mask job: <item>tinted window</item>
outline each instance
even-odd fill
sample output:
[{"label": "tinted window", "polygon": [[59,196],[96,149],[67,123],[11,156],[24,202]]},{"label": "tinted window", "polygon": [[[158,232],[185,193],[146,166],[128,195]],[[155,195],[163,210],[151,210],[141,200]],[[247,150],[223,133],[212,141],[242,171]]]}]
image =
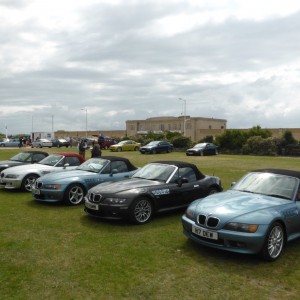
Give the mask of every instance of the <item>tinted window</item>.
[{"label": "tinted window", "polygon": [[79,166],[80,164],[79,158],[77,157],[65,157],[65,163],[67,163],[71,166]]},{"label": "tinted window", "polygon": [[117,169],[119,173],[120,172],[127,172],[128,170],[126,163],[123,161],[115,161],[111,163],[111,169],[114,170],[112,169]]},{"label": "tinted window", "polygon": [[46,157],[44,154],[39,154],[41,153],[37,154],[33,154],[32,162],[33,160],[33,162],[37,162],[41,160]]}]

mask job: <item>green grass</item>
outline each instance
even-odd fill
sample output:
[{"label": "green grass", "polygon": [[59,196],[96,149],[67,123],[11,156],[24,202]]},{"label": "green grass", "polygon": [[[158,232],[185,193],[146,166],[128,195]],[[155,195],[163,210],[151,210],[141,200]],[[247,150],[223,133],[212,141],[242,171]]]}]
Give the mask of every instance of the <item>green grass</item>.
[{"label": "green grass", "polygon": [[[0,190],[0,299],[158,299],[299,299],[300,291],[300,241],[294,241],[288,245],[282,257],[274,263],[266,263],[255,256],[237,255],[199,246],[189,240],[182,234],[181,219],[182,212],[169,213],[155,217],[150,223],[142,226],[134,226],[123,221],[94,219],[86,216],[82,207],[67,207],[61,204],[45,204],[33,201],[30,194],[13,191]],[[129,158],[136,166],[141,166],[151,161],[162,160],[183,160],[195,163],[203,173],[216,175],[221,177],[225,189],[229,188],[231,183],[250,170],[260,168],[283,168],[300,170],[300,162],[299,158],[240,156],[221,155],[214,157],[186,157],[184,153],[176,152],[170,154],[152,155],[143,155],[134,152],[112,153],[104,151],[105,155],[119,155]],[[20,150],[0,149],[0,159],[7,159]],[[56,148],[48,152],[58,152]],[[66,151],[78,151],[73,148]]]}]

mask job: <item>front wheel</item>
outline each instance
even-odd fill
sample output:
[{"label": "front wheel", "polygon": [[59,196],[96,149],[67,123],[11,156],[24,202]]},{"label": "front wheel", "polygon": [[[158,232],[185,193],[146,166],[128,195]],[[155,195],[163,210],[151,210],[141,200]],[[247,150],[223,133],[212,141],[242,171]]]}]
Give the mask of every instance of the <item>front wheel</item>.
[{"label": "front wheel", "polygon": [[83,202],[85,194],[85,191],[82,185],[78,184],[72,184],[66,191],[64,197],[64,202],[68,205],[74,206],[77,205],[81,204]]},{"label": "front wheel", "polygon": [[21,186],[21,190],[27,192],[31,192],[31,188],[34,184],[36,180],[39,176],[35,174],[30,174],[26,176],[25,177],[22,182]]},{"label": "front wheel", "polygon": [[139,151],[139,147],[135,147],[134,150],[135,151]]},{"label": "front wheel", "polygon": [[141,198],[143,199],[139,199],[135,200],[131,208],[130,213],[130,219],[132,223],[139,224],[139,225],[144,224],[150,221],[151,218],[153,213],[153,207],[151,201],[145,198]]},{"label": "front wheel", "polygon": [[265,260],[270,261],[275,261],[281,254],[283,250],[285,239],[284,241],[285,236],[283,226],[278,222],[274,222],[276,223],[273,223],[268,231],[263,247],[260,254]]},{"label": "front wheel", "polygon": [[120,146],[117,150],[118,152],[122,152],[122,148]]}]

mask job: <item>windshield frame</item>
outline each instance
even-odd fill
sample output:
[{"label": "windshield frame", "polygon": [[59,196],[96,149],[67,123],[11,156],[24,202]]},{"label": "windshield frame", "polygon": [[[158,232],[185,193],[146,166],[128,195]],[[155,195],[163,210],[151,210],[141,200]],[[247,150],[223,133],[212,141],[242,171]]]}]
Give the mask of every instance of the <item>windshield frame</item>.
[{"label": "windshield frame", "polygon": [[250,193],[258,194],[275,197],[286,199],[291,201],[295,199],[299,186],[299,180],[298,178],[286,175],[270,173],[266,172],[250,172],[244,176],[236,183],[231,187],[231,190]]}]

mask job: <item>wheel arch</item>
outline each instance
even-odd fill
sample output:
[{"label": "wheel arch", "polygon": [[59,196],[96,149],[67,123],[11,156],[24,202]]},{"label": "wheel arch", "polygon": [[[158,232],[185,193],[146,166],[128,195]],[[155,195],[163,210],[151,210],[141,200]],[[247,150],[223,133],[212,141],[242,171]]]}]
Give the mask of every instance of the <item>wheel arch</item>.
[{"label": "wheel arch", "polygon": [[154,198],[152,197],[148,194],[141,194],[139,195],[138,195],[134,198],[132,199],[132,203],[131,201],[130,207],[132,207],[133,203],[137,200],[142,199],[146,199],[150,201],[152,205],[154,214],[157,210],[157,204]]},{"label": "wheel arch", "polygon": [[284,244],[288,243],[287,242],[287,230],[285,222],[280,218],[275,218],[277,219],[273,219],[270,223],[268,227],[267,232],[268,232],[271,227],[274,223],[278,223],[282,226],[284,233]]},{"label": "wheel arch", "polygon": [[65,198],[66,194],[70,188],[71,187],[77,185],[82,187],[85,193],[86,194],[87,194],[88,188],[86,185],[79,181],[73,181],[69,183],[66,187],[64,191],[64,196]]}]

